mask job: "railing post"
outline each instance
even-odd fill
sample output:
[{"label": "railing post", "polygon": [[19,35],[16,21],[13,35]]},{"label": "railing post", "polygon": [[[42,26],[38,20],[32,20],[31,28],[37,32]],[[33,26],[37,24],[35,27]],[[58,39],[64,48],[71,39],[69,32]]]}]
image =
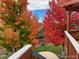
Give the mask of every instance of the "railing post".
[{"label": "railing post", "polygon": [[67,11],[67,31],[71,30],[70,29],[70,25],[71,15],[71,11]]}]

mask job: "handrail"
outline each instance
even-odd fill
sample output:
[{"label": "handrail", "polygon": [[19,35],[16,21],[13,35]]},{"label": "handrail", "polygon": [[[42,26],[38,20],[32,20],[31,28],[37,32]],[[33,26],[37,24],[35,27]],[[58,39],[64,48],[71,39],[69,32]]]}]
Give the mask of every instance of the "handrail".
[{"label": "handrail", "polygon": [[76,30],[69,30],[69,32],[74,32],[79,31],[79,29],[74,29]]},{"label": "handrail", "polygon": [[25,46],[19,50],[11,56],[7,59],[19,59],[25,52],[29,52],[27,51],[33,46],[29,44]]},{"label": "handrail", "polygon": [[[65,0],[66,1],[64,2],[60,1],[62,0],[57,0],[58,2],[57,3],[61,6],[66,6],[71,4],[78,3],[79,1],[79,0],[67,0],[69,1]],[[60,2],[62,3],[59,3]],[[63,0],[63,1],[64,1],[64,0]]]},{"label": "handrail", "polygon": [[65,33],[71,43],[79,55],[79,43],[67,32],[69,31],[65,31]]}]

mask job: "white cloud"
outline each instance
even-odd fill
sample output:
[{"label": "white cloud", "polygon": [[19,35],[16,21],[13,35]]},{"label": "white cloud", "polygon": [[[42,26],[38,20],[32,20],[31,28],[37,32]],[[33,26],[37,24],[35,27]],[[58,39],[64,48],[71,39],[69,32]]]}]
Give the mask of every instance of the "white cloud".
[{"label": "white cloud", "polygon": [[30,10],[43,9],[48,9],[49,7],[49,1],[51,0],[28,0],[29,5],[28,6],[29,11]]}]

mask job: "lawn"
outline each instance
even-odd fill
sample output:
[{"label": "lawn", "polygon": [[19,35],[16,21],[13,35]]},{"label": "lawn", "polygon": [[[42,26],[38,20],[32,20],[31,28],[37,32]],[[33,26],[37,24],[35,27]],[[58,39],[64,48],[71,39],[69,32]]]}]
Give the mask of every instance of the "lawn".
[{"label": "lawn", "polygon": [[61,54],[62,50],[63,52],[63,46],[62,45],[56,46],[51,44],[43,45],[45,44],[41,44],[37,46],[34,48],[34,51],[40,52],[45,51],[49,51],[54,53],[58,55]]}]

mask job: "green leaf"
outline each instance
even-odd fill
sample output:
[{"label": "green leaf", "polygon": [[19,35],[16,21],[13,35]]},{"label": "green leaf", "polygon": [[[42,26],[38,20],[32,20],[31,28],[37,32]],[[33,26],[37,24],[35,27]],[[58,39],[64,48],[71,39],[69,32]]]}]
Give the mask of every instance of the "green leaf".
[{"label": "green leaf", "polygon": [[3,46],[3,47],[7,49],[7,51],[11,51],[12,53],[13,49],[9,44],[4,43]]},{"label": "green leaf", "polygon": [[4,32],[4,29],[1,27],[0,26],[0,31]]},{"label": "green leaf", "polygon": [[4,40],[4,38],[2,37],[0,37],[0,40]]}]

